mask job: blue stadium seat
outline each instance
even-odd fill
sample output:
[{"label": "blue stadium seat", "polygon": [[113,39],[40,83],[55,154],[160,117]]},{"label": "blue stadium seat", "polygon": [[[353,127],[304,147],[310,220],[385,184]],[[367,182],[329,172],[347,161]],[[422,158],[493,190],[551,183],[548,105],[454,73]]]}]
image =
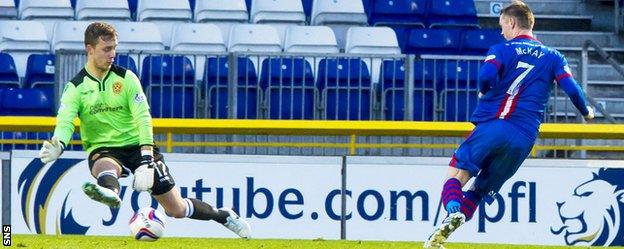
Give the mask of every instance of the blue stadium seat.
[{"label": "blue stadium seat", "polygon": [[195,118],[196,96],[195,73],[190,60],[184,56],[158,55],[152,55],[147,57],[143,60],[141,81],[148,93],[150,100],[150,107],[152,112],[152,116],[160,118]]},{"label": "blue stadium seat", "polygon": [[[2,139],[9,140],[23,140],[27,139],[27,135],[26,132],[0,132],[0,138]],[[14,149],[17,150],[23,150],[27,147],[23,144],[15,144],[17,145],[9,144],[0,144],[0,151],[9,151]]]},{"label": "blue stadium seat", "polygon": [[0,94],[0,115],[30,116],[53,116],[53,112],[54,104],[53,100],[46,95],[43,90],[30,88],[25,89],[11,88],[4,88]]},{"label": "blue stadium seat", "polygon": [[440,91],[440,103],[444,110],[443,121],[468,121],[478,102],[478,89],[477,85],[480,62],[470,61],[462,61],[448,60],[441,63],[439,67],[439,79],[437,87]]},{"label": "blue stadium seat", "polygon": [[[205,65],[203,81],[203,86],[205,93],[204,99],[206,99],[209,117],[207,118],[228,118],[228,78],[229,68],[227,63],[229,59],[225,56],[220,57],[212,57],[207,59]],[[238,85],[237,94],[237,119],[256,119],[258,116],[258,110],[259,90],[257,86],[257,76],[255,68],[252,62],[249,58],[238,58],[237,81]]]},{"label": "blue stadium seat", "polygon": [[46,88],[54,86],[55,62],[55,55],[51,54],[31,54],[28,58],[26,72],[24,82],[26,88]]},{"label": "blue stadium seat", "polygon": [[131,14],[131,18],[132,20],[136,20],[136,14],[138,2],[138,0],[128,0],[128,6]]},{"label": "blue stadium seat", "polygon": [[459,54],[460,43],[459,40],[461,31],[452,29],[447,30],[443,29],[413,29],[411,31],[404,49],[404,53],[415,54]]},{"label": "blue stadium seat", "polygon": [[429,9],[428,22],[429,23],[428,27],[451,26],[479,27],[477,17],[477,13],[474,1],[472,0],[432,0],[431,5]]},{"label": "blue stadium seat", "polygon": [[310,64],[304,58],[271,58],[263,61],[261,69],[261,74],[260,85],[265,94],[268,111],[268,118],[273,119],[314,119],[314,108],[318,94],[314,84],[314,78]]},{"label": "blue stadium seat", "polygon": [[[404,108],[405,77],[404,60],[385,60],[382,65],[380,80],[383,116],[383,120],[404,120],[405,109]],[[435,77],[435,63],[430,60],[426,61],[416,61],[413,68],[414,74],[413,111],[413,120],[420,121],[430,121],[434,120],[435,97],[434,83]]]},{"label": "blue stadium seat", "polygon": [[405,0],[401,1],[391,0],[380,0],[378,1],[374,1],[369,12],[369,23],[373,26],[409,26],[419,28],[425,28],[425,17],[427,13],[427,0]]},{"label": "blue stadium seat", "polygon": [[0,88],[13,87],[20,88],[20,83],[16,68],[15,63],[13,59],[10,54],[4,53],[0,53]]},{"label": "blue stadium seat", "polygon": [[484,56],[487,52],[491,46],[504,42],[505,40],[501,33],[501,29],[475,29],[473,30],[465,30],[462,36],[462,47],[461,45],[462,54],[473,55],[480,55]]},{"label": "blue stadium seat", "polygon": [[126,54],[117,54],[114,63],[117,65],[130,70],[136,75],[139,76],[136,64],[133,58]]},{"label": "blue stadium seat", "polygon": [[322,96],[323,119],[332,120],[367,120],[371,119],[371,100],[372,96],[371,92],[372,88],[370,73],[365,63],[359,58],[341,58],[337,59],[322,59],[319,64],[319,70],[317,76],[317,84]]},{"label": "blue stadium seat", "polygon": [[309,18],[311,15],[313,3],[313,0],[302,0],[302,3],[305,15]]}]

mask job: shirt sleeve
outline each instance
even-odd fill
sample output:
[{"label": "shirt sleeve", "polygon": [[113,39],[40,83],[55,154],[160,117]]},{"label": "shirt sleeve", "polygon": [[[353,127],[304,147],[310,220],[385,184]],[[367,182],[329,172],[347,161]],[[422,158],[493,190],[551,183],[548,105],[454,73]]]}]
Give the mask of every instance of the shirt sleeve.
[{"label": "shirt sleeve", "polygon": [[587,108],[586,99],[583,91],[580,87],[578,83],[574,80],[573,76],[569,67],[567,61],[563,55],[557,54],[554,70],[555,79],[559,86],[568,96],[574,105],[581,113],[584,116],[588,115],[589,112]]},{"label": "shirt sleeve", "polygon": [[146,97],[142,89],[139,79],[132,71],[127,70],[125,80],[128,86],[127,97],[129,109],[136,125],[139,130],[139,141],[140,145],[154,145],[153,136],[153,130],[152,121]]},{"label": "shirt sleeve", "polygon": [[573,76],[570,69],[568,65],[568,63],[564,56],[560,54],[558,54],[556,58],[556,62],[554,68],[554,73],[556,82],[558,83],[562,80],[566,78],[572,78]]},{"label": "shirt sleeve", "polygon": [[80,98],[79,91],[73,83],[68,82],[65,87],[61,99],[59,108],[57,113],[56,122],[56,126],[54,132],[54,136],[56,136],[65,146],[69,143],[74,132],[75,127],[73,121],[77,117],[80,104]]},{"label": "shirt sleeve", "polygon": [[488,52],[483,64],[480,69],[479,74],[479,80],[478,85],[480,93],[486,93],[494,84],[497,79],[498,73],[501,67],[503,66],[502,61],[502,55],[499,50],[497,46],[493,46]]}]

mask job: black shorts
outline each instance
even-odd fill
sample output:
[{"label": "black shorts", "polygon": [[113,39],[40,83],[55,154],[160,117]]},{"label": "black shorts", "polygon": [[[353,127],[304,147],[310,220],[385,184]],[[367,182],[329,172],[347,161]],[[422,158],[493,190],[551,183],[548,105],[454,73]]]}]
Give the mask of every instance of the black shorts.
[{"label": "black shorts", "polygon": [[[109,158],[117,162],[121,167],[121,177],[126,177],[131,173],[133,173],[140,165],[142,158],[140,148],[140,146],[128,146],[124,147],[104,147],[93,150],[89,155],[88,160],[89,169],[91,173],[95,161],[102,158]],[[168,167],[164,164],[164,158],[157,147],[154,147],[154,157],[157,167],[154,172],[154,184],[151,190],[151,195],[158,195],[163,194],[171,190],[176,185],[172,177],[169,173]]]}]

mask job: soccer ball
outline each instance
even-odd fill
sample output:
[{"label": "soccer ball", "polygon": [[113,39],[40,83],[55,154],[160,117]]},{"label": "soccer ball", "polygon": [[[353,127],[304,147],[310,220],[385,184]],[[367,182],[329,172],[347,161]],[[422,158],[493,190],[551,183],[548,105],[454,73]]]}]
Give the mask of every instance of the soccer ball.
[{"label": "soccer ball", "polygon": [[165,226],[163,213],[150,207],[145,207],[140,209],[134,214],[130,220],[129,225],[132,234],[136,240],[145,241],[154,241],[159,239],[163,235]]}]

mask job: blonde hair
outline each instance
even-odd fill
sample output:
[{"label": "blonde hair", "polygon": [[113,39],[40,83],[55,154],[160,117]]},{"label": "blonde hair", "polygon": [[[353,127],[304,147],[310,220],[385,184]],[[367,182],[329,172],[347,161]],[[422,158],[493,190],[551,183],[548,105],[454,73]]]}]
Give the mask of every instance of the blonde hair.
[{"label": "blonde hair", "polygon": [[533,12],[531,10],[527,5],[527,4],[521,1],[513,1],[512,3],[501,10],[501,15],[503,15],[514,18],[520,27],[524,29],[533,29],[535,21]]}]

